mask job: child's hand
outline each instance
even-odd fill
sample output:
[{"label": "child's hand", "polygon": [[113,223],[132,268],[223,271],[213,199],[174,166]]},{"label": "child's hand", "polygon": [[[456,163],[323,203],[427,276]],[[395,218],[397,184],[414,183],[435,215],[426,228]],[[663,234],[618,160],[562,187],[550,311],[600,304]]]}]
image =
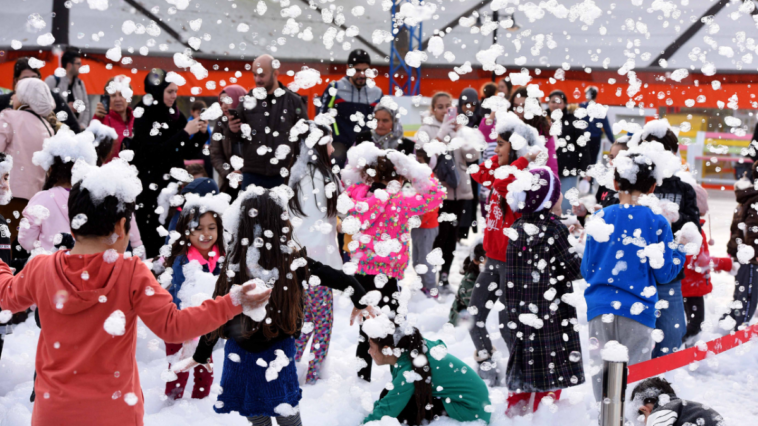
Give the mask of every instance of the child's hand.
[{"label": "child's hand", "polygon": [[638,410],[644,415],[644,422],[647,423],[648,418],[650,415],[652,411],[652,409],[647,405],[641,405]]},{"label": "child's hand", "polygon": [[[175,373],[180,373],[189,371],[200,364],[191,357],[182,360],[171,366],[171,370]],[[213,363],[208,363],[203,365],[209,372],[213,372]]]},{"label": "child's hand", "polygon": [[361,310],[355,307],[353,309],[350,318],[350,325],[352,326],[355,322],[356,318],[360,317],[359,323],[362,323],[364,319],[377,317],[378,313],[377,310],[371,306],[367,306],[367,309]]},{"label": "child's hand", "polygon": [[251,309],[256,309],[268,302],[272,289],[267,289],[261,292],[253,293],[253,292],[256,287],[256,283],[249,282],[242,285],[241,291],[239,295],[239,300],[244,307]]}]

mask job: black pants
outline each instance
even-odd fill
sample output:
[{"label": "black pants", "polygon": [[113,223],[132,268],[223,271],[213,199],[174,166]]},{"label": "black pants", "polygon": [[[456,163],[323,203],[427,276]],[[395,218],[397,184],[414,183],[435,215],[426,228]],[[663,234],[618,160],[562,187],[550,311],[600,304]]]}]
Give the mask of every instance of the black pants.
[{"label": "black pants", "polygon": [[685,336],[683,338],[683,342],[685,342],[690,338],[696,336],[701,330],[702,323],[704,322],[705,316],[704,298],[701,296],[699,297],[689,297],[684,299],[684,306],[687,322],[687,327]]},{"label": "black pants", "polygon": [[[395,312],[398,306],[397,296],[392,296],[399,292],[398,284],[396,278],[389,278],[389,281],[380,289],[376,288],[374,281],[376,275],[368,275],[356,274],[355,277],[367,292],[377,290],[381,292],[382,298],[378,305],[379,308],[389,305],[391,310]],[[358,376],[369,382],[371,381],[371,374],[373,361],[368,352],[370,347],[368,336],[361,329],[360,336],[356,351],[356,356],[366,361],[367,366],[358,371]]]},{"label": "black pants", "polygon": [[439,213],[450,213],[456,216],[456,221],[439,221],[439,233],[434,243],[434,247],[442,249],[444,263],[441,267],[441,272],[448,275],[454,258],[459,229],[458,225],[463,213],[464,207],[467,201],[465,200],[445,200],[440,208]]},{"label": "black pants", "polygon": [[598,157],[600,153],[602,142],[602,136],[600,137],[591,137],[588,144],[589,146],[589,153],[590,157],[589,161],[589,165],[595,164],[599,162]]},{"label": "black pants", "polygon": [[[159,216],[155,211],[157,207],[157,197],[162,187],[156,190],[149,189],[150,182],[143,181],[143,191],[137,198],[137,205],[140,207],[134,211],[136,220],[145,249],[147,258],[154,258],[158,256],[160,248],[165,244],[165,237],[161,237],[156,230],[161,224],[159,220]],[[168,222],[166,222],[163,226],[168,226]]]},{"label": "black pants", "polygon": [[739,309],[732,309],[729,314],[736,321],[735,330],[741,325],[750,321],[756,310],[756,305],[758,302],[758,265],[748,264],[746,265],[741,265],[736,278],[733,301],[741,301],[742,305]]},{"label": "black pants", "polygon": [[[405,407],[397,417],[397,420],[402,424],[406,424],[410,426],[419,426],[419,422],[417,420],[419,411],[426,410],[426,407],[419,407],[416,401],[415,395],[413,395]],[[441,399],[432,397],[431,417],[435,419],[442,416],[447,416],[444,406]],[[380,395],[380,399],[385,397],[388,393],[388,390],[384,389]],[[427,418],[429,417],[425,416],[423,417]]]}]

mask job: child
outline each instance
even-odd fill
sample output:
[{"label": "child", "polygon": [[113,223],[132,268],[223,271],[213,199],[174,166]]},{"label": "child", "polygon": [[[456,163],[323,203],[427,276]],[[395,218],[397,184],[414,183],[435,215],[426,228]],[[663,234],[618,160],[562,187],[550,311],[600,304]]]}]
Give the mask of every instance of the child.
[{"label": "child", "polygon": [[572,282],[581,278],[580,271],[581,259],[569,245],[568,230],[560,221],[561,207],[561,181],[547,168],[536,168],[520,179],[525,179],[525,191],[513,192],[509,205],[513,211],[522,213],[511,227],[505,270],[506,287],[504,300],[505,308],[515,326],[509,334],[511,339],[508,345],[510,353],[506,376],[506,384],[511,393],[508,398],[508,411],[511,415],[524,413],[532,392],[536,393],[533,406],[535,412],[544,397],[549,396],[559,401],[561,389],[582,384],[585,380],[581,357],[581,346],[578,332],[575,326],[578,322],[576,309],[567,303],[561,303],[561,296],[573,291]]},{"label": "child", "polygon": [[[11,156],[0,151],[0,193],[4,194],[0,199],[0,205],[7,205],[10,201],[12,194],[10,188],[10,171],[13,166],[13,160]],[[10,232],[4,217],[0,214],[0,260],[13,268],[17,267],[12,260],[12,256],[10,236]],[[23,322],[27,316],[27,312],[20,312],[12,317],[9,321],[0,324],[0,357],[2,356],[2,352],[5,336],[13,332],[13,325]]]},{"label": "child", "polygon": [[[437,298],[438,294],[436,272],[427,260],[427,256],[431,253],[436,238],[439,233],[439,225],[438,221],[439,207],[434,209],[420,216],[420,225],[416,228],[411,229],[412,255],[412,261],[416,272],[420,275],[423,286],[421,290],[427,297]],[[433,171],[437,160],[435,156],[431,158],[422,148],[416,152],[416,158],[419,163],[428,165]]]},{"label": "child", "polygon": [[[427,213],[440,205],[445,196],[444,190],[427,165],[420,164],[412,157],[393,150],[379,150],[373,143],[365,142],[348,150],[348,163],[342,174],[344,181],[350,186],[341,197],[343,206],[340,212],[348,215],[342,223],[342,231],[353,236],[349,246],[352,264],[357,264],[356,278],[366,290],[379,290],[383,296],[378,306],[394,312],[397,308],[398,302],[394,294],[399,291],[398,282],[403,279],[408,262],[409,218],[413,216]],[[368,340],[362,332],[355,354],[367,364],[357,374],[366,381],[371,381],[371,359],[368,353]],[[406,190],[401,187],[407,178],[413,187]]]},{"label": "child", "polygon": [[[174,182],[170,183],[167,188],[162,190],[158,200],[159,205],[164,208],[159,217],[160,223],[165,223],[165,218],[170,216],[171,218],[167,229],[168,233],[175,230],[180,217],[182,209],[181,205],[170,207],[178,191],[184,197],[193,194],[202,197],[219,194],[219,188],[214,180],[206,177],[201,178],[196,178],[191,182],[187,184],[179,190],[179,185]],[[166,239],[166,244],[169,243],[170,238],[167,234]]]},{"label": "child", "polygon": [[460,318],[469,316],[468,312],[460,314],[468,308],[472,293],[476,282],[484,265],[487,260],[486,253],[482,242],[478,242],[473,245],[469,255],[465,258],[461,269],[464,275],[449,314],[449,322],[457,326]]},{"label": "child", "polygon": [[[343,263],[338,249],[337,230],[337,199],[342,190],[340,180],[331,167],[331,156],[334,151],[332,144],[331,132],[328,127],[309,121],[302,120],[290,133],[290,138],[298,131],[303,130],[298,135],[300,142],[299,156],[293,158],[294,164],[291,168],[288,178],[288,185],[294,193],[288,204],[288,211],[294,225],[293,235],[296,242],[307,249],[311,258],[330,267],[341,270]],[[313,337],[311,348],[313,358],[309,361],[306,376],[306,383],[311,384],[316,383],[330,344],[333,321],[333,296],[330,288],[322,286],[310,286],[305,292],[306,300],[304,321],[314,325],[312,332],[303,332],[296,342],[296,361],[300,361],[309,340]]]},{"label": "child", "polygon": [[292,225],[287,217],[287,206],[291,189],[283,185],[269,190],[250,184],[239,196],[222,217],[228,235],[227,266],[216,283],[214,296],[227,294],[234,283],[253,281],[272,289],[270,301],[262,308],[237,315],[221,327],[201,339],[191,361],[174,366],[174,370],[185,371],[198,365],[208,363],[214,347],[219,338],[226,338],[225,357],[221,380],[223,390],[213,408],[218,413],[238,412],[256,425],[271,425],[271,417],[276,417],[279,425],[301,425],[301,419],[297,409],[302,392],[299,386],[294,359],[296,349],[295,342],[303,327],[304,307],[303,289],[309,286],[323,285],[344,291],[349,288],[353,290],[351,298],[356,307],[353,317],[367,307],[360,302],[366,293],[355,279],[306,257],[292,238]]},{"label": "child", "polygon": [[180,342],[211,331],[246,309],[257,309],[268,297],[268,291],[253,296],[254,284],[234,288],[232,294],[206,301],[199,307],[179,311],[172,302],[171,295],[162,288],[139,258],[124,256],[136,197],[142,188],[135,169],[118,157],[101,168],[76,165],[67,207],[76,244],[71,251],[59,251],[52,255],[39,255],[30,260],[23,273],[14,277],[6,265],[0,262],[0,308],[17,313],[35,304],[45,328],[41,329],[36,356],[37,376],[34,386],[40,396],[34,404],[32,424],[92,426],[112,423],[118,419],[139,426],[143,424],[144,404],[135,354],[138,318],[162,340]]},{"label": "child", "polygon": [[[640,204],[640,198],[646,194],[652,194],[658,181],[663,180],[663,174],[656,163],[646,155],[623,150],[615,160],[614,185],[619,194],[620,204],[608,207],[595,213],[585,227],[587,235],[580,272],[588,284],[585,294],[590,339],[597,339],[597,345],[591,344],[590,353],[594,366],[602,365],[601,349],[610,341],[616,341],[627,347],[630,365],[651,359],[653,343],[652,333],[656,324],[657,283],[668,283],[681,271],[685,258],[684,250],[670,248],[674,240],[669,223],[663,216],[655,214],[649,207]],[[596,400],[600,402],[602,373],[593,376],[592,383]],[[676,243],[686,244],[686,240]]]},{"label": "child", "polygon": [[447,352],[447,348],[442,341],[431,341],[423,338],[418,329],[412,326],[396,326],[386,315],[380,315],[364,322],[363,329],[370,339],[370,354],[373,360],[378,366],[389,365],[392,376],[392,384],[385,386],[378,401],[374,403],[373,410],[361,423],[378,421],[387,416],[395,418],[402,424],[420,425],[445,416],[461,422],[473,422],[479,420],[489,423],[490,410],[489,392],[485,384],[464,362]]},{"label": "child", "polygon": [[629,406],[633,409],[637,407],[639,416],[637,424],[642,424],[648,426],[688,426],[692,425],[705,426],[720,426],[726,423],[724,418],[713,409],[703,404],[692,401],[686,401],[678,398],[672,386],[665,378],[653,377],[639,383],[632,392]]},{"label": "child", "polygon": [[[168,290],[178,308],[182,309],[182,301],[179,294],[185,279],[184,266],[191,262],[200,263],[203,272],[218,276],[221,269],[220,260],[225,254],[223,244],[219,244],[219,236],[224,234],[221,216],[229,205],[229,198],[228,194],[209,195],[202,197],[195,194],[188,194],[178,222],[170,256],[164,264],[171,265],[173,271],[171,285]],[[194,368],[194,384],[192,399],[202,399],[209,395],[213,379],[212,371],[205,369],[202,365]],[[166,383],[165,395],[173,400],[182,398],[189,374],[182,371],[177,379]],[[170,358],[182,350],[183,344],[166,342],[166,355]]]},{"label": "child", "polygon": [[703,240],[700,251],[697,255],[688,255],[684,268],[684,278],[682,282],[682,293],[687,321],[687,329],[683,341],[688,348],[695,343],[696,336],[700,333],[702,325],[705,319],[705,311],[704,296],[712,292],[711,271],[732,272],[733,266],[739,267],[739,263],[733,262],[730,257],[718,258],[710,256],[706,235],[703,228],[704,218],[708,211],[708,193],[702,186],[696,185],[695,189],[697,196],[698,209],[701,216],[701,233]]},{"label": "child", "polygon": [[[529,173],[521,171],[537,158],[538,147],[543,145],[536,130],[524,123],[512,113],[497,113],[497,145],[494,156],[483,163],[471,174],[474,180],[487,188],[492,188],[489,201],[483,244],[487,257],[483,272],[479,276],[472,292],[469,307],[475,307],[474,324],[469,331],[475,346],[475,359],[478,363],[477,373],[492,386],[500,382],[496,364],[491,358],[494,353],[492,342],[484,326],[492,305],[498,297],[503,298],[506,285],[504,272],[508,242],[508,236],[503,233],[519,217],[510,208],[506,202],[510,184],[514,182],[518,173]],[[507,343],[509,330],[505,325],[509,323],[507,311],[503,310],[498,313],[501,326],[500,330]],[[527,141],[519,146],[515,146],[515,141]]]}]

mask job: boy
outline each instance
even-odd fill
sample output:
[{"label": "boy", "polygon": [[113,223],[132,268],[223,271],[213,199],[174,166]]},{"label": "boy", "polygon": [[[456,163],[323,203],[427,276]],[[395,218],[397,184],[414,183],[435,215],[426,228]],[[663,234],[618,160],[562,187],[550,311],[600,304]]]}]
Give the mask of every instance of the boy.
[{"label": "boy", "polygon": [[[207,124],[201,128],[197,135],[197,141],[199,141],[205,145],[205,147],[198,157],[185,159],[185,167],[187,167],[193,162],[190,160],[202,160],[202,166],[205,171],[205,176],[213,176],[213,168],[209,154],[205,154],[210,148],[212,130],[209,124]],[[200,115],[207,109],[207,104],[201,100],[197,100],[192,103],[190,113],[190,117],[188,117],[188,121],[196,120],[201,120]]]},{"label": "boy", "polygon": [[723,417],[713,409],[697,402],[683,400],[678,398],[670,383],[665,379],[656,377],[644,380],[633,389],[631,397],[633,405],[639,407],[638,412],[644,417],[646,426],[686,426],[690,425],[707,426],[717,426],[725,424]]},{"label": "boy", "polygon": [[178,310],[170,294],[155,280],[141,259],[123,256],[129,240],[130,219],[141,186],[136,169],[118,157],[101,168],[94,167],[83,177],[78,162],[75,167],[73,185],[68,202],[68,209],[75,246],[71,251],[61,250],[52,255],[40,254],[29,261],[22,273],[14,277],[6,264],[0,261],[0,308],[17,313],[36,303],[41,321],[47,325],[41,331],[37,352],[35,389],[40,396],[34,403],[32,425],[91,425],[116,424],[142,426],[144,412],[143,399],[135,355],[138,317],[162,340],[178,343],[213,331],[246,309],[258,306],[268,299],[270,291],[264,292],[263,297],[251,296],[252,285],[245,285],[234,294],[206,301],[200,307]]},{"label": "boy", "polygon": [[[421,291],[428,297],[438,299],[438,294],[436,272],[427,260],[427,255],[432,251],[435,239],[439,233],[439,225],[438,221],[439,207],[424,214],[420,217],[421,223],[419,227],[411,229],[412,253],[412,259],[414,267],[421,278],[423,286]],[[419,149],[416,153],[416,157],[419,163],[428,164],[433,170],[436,162],[436,156],[433,161],[423,149]]]},{"label": "boy", "polygon": [[[673,245],[673,236],[670,225],[663,216],[654,214],[651,209],[639,203],[642,194],[652,194],[656,186],[655,163],[644,154],[627,154],[628,150],[619,154],[615,161],[614,184],[619,196],[619,205],[610,206],[594,214],[585,227],[587,236],[581,269],[582,275],[588,284],[585,294],[590,339],[597,339],[598,343],[590,346],[590,355],[595,366],[602,365],[601,350],[607,342],[614,340],[627,347],[630,365],[650,359],[653,342],[652,333],[656,323],[657,282],[666,283],[672,281],[681,270],[685,260],[684,249]],[[600,402],[602,371],[593,376],[592,383],[596,399]]]}]

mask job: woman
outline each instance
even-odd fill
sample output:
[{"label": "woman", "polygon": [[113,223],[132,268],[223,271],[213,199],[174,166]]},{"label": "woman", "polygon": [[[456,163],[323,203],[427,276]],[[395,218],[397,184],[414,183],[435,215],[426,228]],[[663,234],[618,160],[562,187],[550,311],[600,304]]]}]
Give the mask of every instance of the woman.
[{"label": "woman", "polygon": [[[526,87],[522,86],[512,93],[510,111],[512,111],[527,124],[535,128],[546,140],[545,145],[548,151],[548,156],[547,165],[555,175],[558,175],[558,164],[555,151],[555,141],[554,137],[550,135],[551,122],[546,116],[539,103],[539,100],[534,98],[528,100],[528,92]],[[539,113],[532,112],[527,114],[527,110],[531,107],[535,107],[531,102],[536,102],[536,106],[539,107]],[[525,118],[525,114],[531,116],[531,118]]]},{"label": "woman", "polygon": [[[463,90],[459,97],[457,109],[459,115],[463,115],[467,117],[468,121],[465,126],[476,129],[482,120],[482,110],[477,91],[470,87]],[[471,177],[466,177],[472,189],[473,198],[465,202],[462,216],[459,220],[459,229],[458,238],[463,239],[468,238],[469,229],[473,226],[475,234],[478,230],[476,222],[476,210],[479,203],[479,186]],[[477,164],[478,161],[467,160],[467,165]]]},{"label": "woman", "polygon": [[[589,186],[590,176],[583,176],[590,164],[590,156],[589,147],[585,139],[580,145],[579,139],[584,135],[584,131],[575,127],[573,123],[577,119],[567,109],[567,98],[564,92],[557,89],[550,93],[548,106],[553,123],[550,133],[557,139],[556,146],[556,153],[558,165],[559,176],[564,194],[569,190],[578,186],[578,180],[582,179],[588,182],[585,186]],[[561,209],[564,213],[571,208],[571,202],[564,196]]]},{"label": "woman", "polygon": [[498,81],[497,88],[498,92],[503,94],[503,95],[506,99],[510,99],[513,86],[511,82],[510,81],[509,76]]},{"label": "woman", "polygon": [[231,157],[235,155],[241,158],[243,157],[241,144],[232,144],[230,140],[224,137],[224,132],[229,124],[233,124],[239,127],[240,119],[236,114],[236,110],[241,100],[247,93],[245,89],[238,85],[229,85],[224,88],[219,95],[219,101],[223,114],[217,121],[214,126],[210,146],[210,159],[214,169],[218,172],[220,181],[220,190],[231,195],[235,195],[236,190],[230,186],[227,176],[232,173],[241,173],[232,169],[231,162]]},{"label": "woman", "polygon": [[13,238],[17,236],[19,220],[13,212],[22,212],[31,198],[42,189],[45,181],[46,171],[32,163],[33,153],[42,150],[44,139],[51,137],[55,134],[55,116],[53,112],[55,105],[50,89],[43,81],[35,78],[26,78],[17,83],[13,110],[5,110],[0,113],[0,151],[12,156],[15,165],[10,173],[13,198],[8,204],[0,207],[0,212],[8,221],[8,225]]},{"label": "woman", "polygon": [[464,126],[457,126],[456,121],[456,110],[452,105],[452,98],[448,93],[438,92],[432,97],[431,110],[431,123],[422,125],[419,129],[417,135],[418,143],[422,146],[427,143],[437,141],[448,145],[456,136],[460,136],[464,141],[463,145],[456,149],[451,153],[458,178],[457,186],[453,187],[441,177],[440,172],[443,166],[439,159],[434,173],[442,180],[447,192],[447,198],[443,203],[439,212],[441,217],[444,213],[455,215],[454,220],[440,221],[438,234],[434,246],[442,249],[444,262],[440,271],[440,284],[442,292],[449,292],[448,277],[458,238],[458,224],[464,213],[466,202],[474,198],[471,182],[467,175],[468,162],[478,161],[480,157],[480,148],[484,146],[484,139],[481,132]]},{"label": "woman", "polygon": [[133,164],[137,167],[144,190],[137,199],[137,203],[141,207],[135,212],[148,258],[155,257],[164,242],[164,238],[160,236],[156,230],[160,224],[156,213],[158,193],[168,183],[164,176],[170,174],[171,168],[184,168],[184,159],[196,157],[203,146],[202,142],[193,143],[191,137],[199,132],[200,128],[207,125],[206,121],[198,120],[188,121],[178,109],[176,105],[178,86],[174,83],[167,82],[165,70],[154,68],[145,78],[145,96],[142,100],[143,104],[152,99],[152,103],[144,107],[144,113],[135,120],[132,147],[134,154]]},{"label": "woman", "polygon": [[108,163],[120,153],[124,138],[133,138],[134,117],[133,111],[129,104],[132,98],[132,90],[130,84],[130,78],[124,75],[119,75],[110,79],[105,87],[105,92],[109,99],[109,106],[105,107],[102,103],[98,102],[93,119],[99,121],[103,124],[116,130],[118,138],[113,144],[110,151],[104,160],[104,163]]},{"label": "woman", "polygon": [[382,104],[378,104],[374,110],[374,118],[376,121],[376,129],[368,129],[358,134],[356,141],[356,145],[365,142],[372,142],[380,149],[395,149],[407,154],[413,153],[415,144],[410,139],[404,138],[404,131],[397,112]]}]

